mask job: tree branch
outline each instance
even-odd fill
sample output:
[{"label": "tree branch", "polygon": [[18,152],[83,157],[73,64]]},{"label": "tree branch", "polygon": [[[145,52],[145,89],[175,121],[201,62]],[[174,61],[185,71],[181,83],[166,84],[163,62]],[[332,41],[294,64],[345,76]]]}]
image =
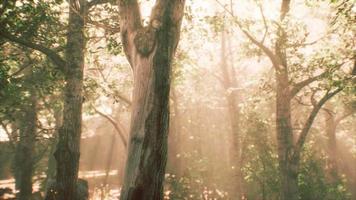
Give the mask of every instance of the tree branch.
[{"label": "tree branch", "polygon": [[323,77],[323,76],[327,74],[327,71],[324,72],[316,76],[312,77],[309,78],[300,82],[295,84],[291,90],[291,98],[295,96],[298,92],[306,86],[319,79]]},{"label": "tree branch", "polygon": [[180,28],[182,20],[184,14],[184,10],[185,0],[156,0],[155,6],[153,7],[150,18],[150,25],[153,29],[157,30],[163,26],[170,29],[166,31],[171,34],[170,38],[172,39],[169,43],[171,44],[168,44],[172,47],[173,51],[172,55],[174,55],[174,53],[178,44],[180,32]]},{"label": "tree branch", "polygon": [[290,9],[290,4],[291,0],[282,0],[281,11],[280,10],[281,16],[280,14],[280,19],[282,22],[288,13]]},{"label": "tree branch", "polygon": [[119,93],[115,93],[115,97],[116,96],[121,100],[126,103],[130,108],[132,104],[132,103],[130,99],[123,95]]},{"label": "tree branch", "polygon": [[350,116],[354,114],[355,112],[356,114],[356,109],[352,109],[348,111],[348,112],[341,116],[335,119],[335,124],[338,125],[341,121]]},{"label": "tree branch", "polygon": [[39,51],[49,57],[54,63],[61,71],[64,71],[66,64],[65,60],[64,60],[54,51],[53,50],[38,44],[19,38],[8,33],[3,30],[0,29],[0,36],[2,36],[8,40],[10,41],[29,48]]},{"label": "tree branch", "polygon": [[124,131],[120,128],[118,123],[113,119],[109,116],[98,110],[94,107],[93,106],[94,111],[100,115],[101,116],[108,120],[113,126],[118,134],[119,134],[121,140],[126,150],[127,146],[127,141],[124,135]]},{"label": "tree branch", "polygon": [[132,55],[133,57],[132,52],[134,49],[134,41],[133,43],[134,38],[133,33],[138,29],[142,27],[141,16],[139,6],[137,0],[119,0],[120,22],[120,26],[121,38],[125,54],[132,68],[133,68]]},{"label": "tree branch", "polygon": [[273,65],[276,70],[279,70],[279,66],[282,64],[280,60],[273,52],[273,51],[266,46],[261,42],[256,39],[248,30],[244,28],[240,21],[237,19],[236,18],[232,12],[225,8],[225,7],[219,0],[215,0],[222,8],[234,18],[234,22],[238,25],[239,28],[242,32],[250,41],[264,52],[271,61]]},{"label": "tree branch", "polygon": [[304,144],[307,136],[312,125],[318,113],[321,108],[327,101],[338,93],[344,89],[341,87],[330,93],[328,92],[325,94],[313,108],[309,115],[309,116],[304,125],[301,132],[296,144],[294,154],[294,156],[298,156],[299,155]]},{"label": "tree branch", "polygon": [[94,6],[107,3],[113,3],[116,1],[110,0],[93,0],[89,2],[88,1],[87,5],[89,9]]},{"label": "tree branch", "polygon": [[258,5],[263,21],[265,29],[265,32],[263,37],[261,41],[262,45],[263,44],[265,40],[268,33],[268,27],[266,18],[264,14],[263,8],[261,3],[258,3]]}]

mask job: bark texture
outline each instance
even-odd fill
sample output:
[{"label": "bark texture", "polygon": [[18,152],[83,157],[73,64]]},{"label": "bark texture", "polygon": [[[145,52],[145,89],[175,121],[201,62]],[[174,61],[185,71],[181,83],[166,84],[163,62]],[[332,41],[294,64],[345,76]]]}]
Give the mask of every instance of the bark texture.
[{"label": "bark texture", "polygon": [[157,0],[152,12],[149,25],[144,27],[141,23],[141,19],[138,4],[136,0],[119,0],[121,19],[121,34],[125,52],[134,74],[134,84],[132,110],[130,136],[128,148],[128,154],[123,187],[120,199],[125,200],[158,200],[163,199],[163,184],[167,155],[167,143],[169,120],[169,97],[172,59],[178,43],[181,23],[183,15],[184,0]]},{"label": "bark texture", "polygon": [[66,82],[64,94],[64,99],[63,122],[62,126],[59,130],[59,139],[55,155],[57,163],[57,172],[56,177],[57,185],[57,200],[76,200],[76,189],[78,177],[80,150],[81,126],[82,115],[83,89],[84,52],[85,47],[84,24],[84,18],[86,15],[86,2],[83,0],[76,1],[72,0],[69,3],[69,17],[67,39],[67,44],[65,54],[66,59],[65,74],[65,80]]},{"label": "bark texture", "polygon": [[20,191],[17,195],[17,200],[27,200],[31,199],[33,182],[32,181],[33,174],[34,168],[34,152],[36,132],[37,117],[36,100],[35,92],[31,90],[30,103],[23,111],[23,115],[21,119],[20,126],[20,135],[18,144],[16,148],[15,161],[15,170],[16,188]]}]

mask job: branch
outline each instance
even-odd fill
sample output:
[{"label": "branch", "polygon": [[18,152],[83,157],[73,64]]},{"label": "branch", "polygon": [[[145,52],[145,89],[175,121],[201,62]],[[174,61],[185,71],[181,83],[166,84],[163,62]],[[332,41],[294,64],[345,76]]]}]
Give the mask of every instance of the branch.
[{"label": "branch", "polygon": [[307,120],[304,125],[297,142],[295,147],[294,156],[299,156],[301,150],[304,144],[309,131],[318,113],[321,108],[327,101],[338,93],[344,89],[341,87],[330,93],[328,91],[321,99],[313,108]]},{"label": "branch", "polygon": [[335,119],[335,124],[338,125],[341,121],[350,116],[354,114],[355,112],[356,114],[356,109],[352,109],[348,111],[348,112],[341,116]]},{"label": "branch", "polygon": [[89,17],[87,17],[87,23],[90,24],[91,24],[97,27],[97,28],[101,28],[105,30],[107,30],[113,33],[117,33],[120,32],[120,28],[118,27],[111,26],[98,22],[93,20]]},{"label": "branch", "polygon": [[[176,15],[176,13],[183,13],[181,9],[183,9],[185,0],[156,0],[156,2],[152,10],[150,18],[150,22],[153,23],[156,21],[154,20],[158,20],[158,23],[162,23],[163,19],[164,16],[168,13],[169,13],[170,21],[171,19],[172,23],[175,23],[181,20],[179,16]],[[176,18],[173,16],[177,16]],[[155,25],[159,25],[161,24],[157,24]],[[157,28],[159,27],[155,27],[153,28]]]},{"label": "branch", "polygon": [[94,6],[107,3],[112,3],[115,1],[109,0],[93,0],[89,2],[88,3],[87,5],[89,9]]},{"label": "branch", "polygon": [[51,49],[48,48],[41,45],[36,44],[24,39],[20,38],[19,38],[8,33],[3,30],[0,29],[0,36],[2,36],[10,41],[29,48],[39,51],[49,57],[54,63],[61,71],[64,71],[66,64],[65,60],[62,59],[56,52]]},{"label": "branch", "polygon": [[245,29],[242,29],[244,28],[240,26],[242,25],[238,25],[243,33],[249,38],[251,42],[261,49],[267,56],[271,61],[275,69],[279,70],[279,67],[282,63],[278,57],[267,47],[262,43],[260,42],[256,39]]},{"label": "branch", "polygon": [[261,41],[262,45],[263,44],[266,38],[268,31],[268,27],[266,17],[265,17],[263,9],[262,4],[258,4],[259,9],[262,17],[265,28],[265,32],[263,37]]},{"label": "branch", "polygon": [[151,12],[150,21],[150,26],[154,28],[153,29],[157,30],[161,28],[163,25],[163,27],[168,29],[167,31],[169,34],[170,40],[168,45],[172,47],[173,52],[172,55],[174,55],[174,53],[178,44],[180,34],[180,30],[182,19],[184,14],[184,10],[185,0],[156,0],[155,6],[153,8]]},{"label": "branch", "polygon": [[114,119],[113,119],[109,116],[96,109],[97,108],[93,107],[94,111],[100,115],[101,116],[108,120],[114,127],[116,131],[119,135],[122,142],[126,150],[127,146],[127,141],[125,137],[123,132],[125,132],[119,127],[118,123],[116,123]]},{"label": "branch", "polygon": [[[118,92],[114,92],[114,96],[117,97],[124,102],[130,107],[131,107],[132,103],[132,102],[129,98]],[[102,70],[99,69],[97,65],[96,68],[96,69],[99,73],[105,83],[107,84],[107,80],[102,71]],[[105,91],[107,90],[103,87],[103,88]]]},{"label": "branch", "polygon": [[142,27],[140,10],[139,7],[137,0],[119,0],[119,6],[121,22],[121,32],[126,33],[124,32],[132,33],[139,28]]},{"label": "branch", "polygon": [[274,54],[272,50],[271,50],[261,42],[256,39],[248,30],[246,30],[238,19],[236,19],[233,13],[227,9],[225,7],[219,0],[215,0],[222,8],[234,18],[234,22],[238,25],[239,28],[248,39],[259,48],[264,52],[271,61],[273,65],[276,70],[279,70],[279,66],[282,64],[279,58]]},{"label": "branch", "polygon": [[18,70],[10,75],[8,76],[11,77],[12,77],[16,76],[24,70],[30,67],[33,67],[35,63],[34,62],[30,62],[32,63],[29,63],[26,65],[22,67]]},{"label": "branch", "polygon": [[316,76],[309,78],[298,83],[294,85],[292,89],[291,90],[291,97],[293,97],[302,89],[306,86],[317,80],[321,78],[328,73],[327,72],[327,71],[324,72]]},{"label": "branch", "polygon": [[121,100],[126,103],[130,108],[132,104],[132,103],[130,99],[123,95],[119,93],[115,93],[115,97],[116,96]]},{"label": "branch", "polygon": [[121,38],[124,49],[124,51],[132,68],[133,68],[133,64],[131,59],[132,55],[132,51],[134,47],[132,34],[138,29],[142,27],[141,16],[139,6],[137,0],[118,0],[119,2],[120,22],[120,26]]},{"label": "branch", "polygon": [[281,12],[280,19],[282,22],[288,13],[290,9],[290,4],[291,0],[283,0],[282,2],[281,9],[280,14]]}]

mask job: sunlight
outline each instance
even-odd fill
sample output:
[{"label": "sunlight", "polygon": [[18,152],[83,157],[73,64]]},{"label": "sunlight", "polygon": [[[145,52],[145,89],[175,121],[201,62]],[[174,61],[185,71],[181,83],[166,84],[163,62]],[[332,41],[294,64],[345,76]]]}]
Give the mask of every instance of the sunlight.
[{"label": "sunlight", "polygon": [[127,200],[229,200],[277,200],[322,199],[347,200],[356,199],[356,131],[355,66],[356,5],[355,1],[271,0],[202,0],[173,0],[161,1],[156,11],[162,12],[153,24],[147,24],[156,0],[121,0],[117,3],[105,0],[28,0],[22,1],[4,1],[0,6],[0,120],[0,199],[35,200],[110,200],[114,199]]},{"label": "sunlight", "polygon": [[0,128],[0,142],[2,142],[9,141],[9,140],[8,136],[3,128]]}]

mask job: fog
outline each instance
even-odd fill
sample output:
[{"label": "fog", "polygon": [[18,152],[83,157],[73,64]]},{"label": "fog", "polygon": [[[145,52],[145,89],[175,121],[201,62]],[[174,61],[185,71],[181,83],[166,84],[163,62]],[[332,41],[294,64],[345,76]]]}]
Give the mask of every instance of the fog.
[{"label": "fog", "polygon": [[[62,72],[48,53],[20,39],[39,45],[46,45],[66,61],[70,58],[68,47],[68,33],[77,34],[66,30],[70,15],[68,2],[42,1],[2,4],[0,15],[0,62],[0,199],[47,199],[51,181],[61,182],[58,174],[72,173],[66,166],[75,166],[75,159],[79,159],[79,170],[72,172],[88,182],[88,196],[77,199],[107,200],[120,198],[120,192],[130,191],[122,199],[141,199],[156,200],[159,193],[163,199],[205,199],[259,200],[316,199],[356,199],[356,161],[355,30],[356,7],[354,1],[274,1],[266,0],[236,1],[218,0],[196,1],[186,0],[178,46],[170,63],[166,82],[158,76],[164,76],[165,70],[145,63],[166,53],[155,53],[167,40],[154,39],[153,56],[131,55],[140,51],[132,49],[120,33],[123,9],[117,3],[99,3],[87,10],[82,31],[86,42],[81,56],[73,53],[73,63],[83,60],[82,84],[67,89],[71,79],[67,69]],[[143,24],[152,27],[151,11],[156,1],[139,1]],[[74,99],[77,93],[84,100],[69,109],[70,98]],[[136,186],[146,196],[129,196]],[[171,88],[166,99],[169,112],[165,112],[164,95],[167,87]],[[78,123],[74,116],[79,104],[81,108]],[[77,147],[81,157],[70,157]],[[176,37],[174,26],[167,38]],[[22,196],[24,188],[30,189],[29,196]],[[73,184],[77,192],[79,181],[75,178]],[[144,133],[141,147],[137,138]],[[70,150],[66,155],[60,145]],[[32,36],[30,26],[36,28]],[[57,164],[60,158],[68,160]],[[30,180],[26,188],[24,180]],[[165,142],[169,149],[165,153]],[[282,7],[288,2],[288,9]],[[75,38],[74,43],[82,39]]]}]

